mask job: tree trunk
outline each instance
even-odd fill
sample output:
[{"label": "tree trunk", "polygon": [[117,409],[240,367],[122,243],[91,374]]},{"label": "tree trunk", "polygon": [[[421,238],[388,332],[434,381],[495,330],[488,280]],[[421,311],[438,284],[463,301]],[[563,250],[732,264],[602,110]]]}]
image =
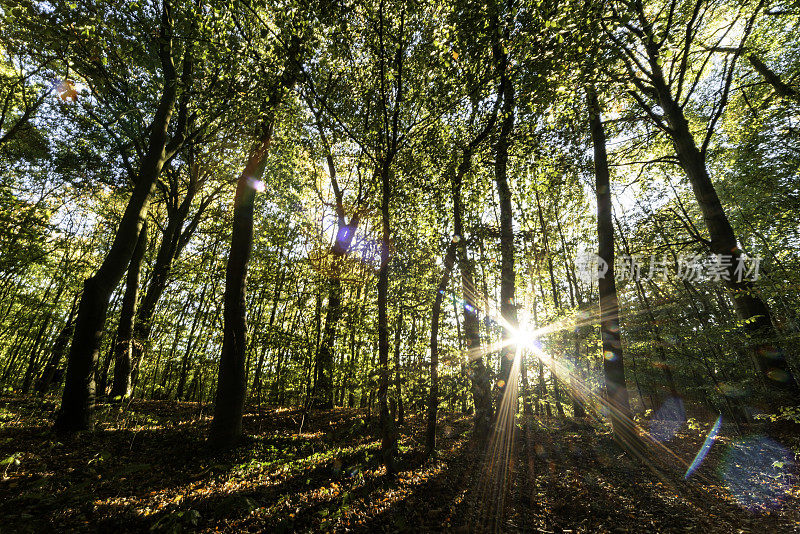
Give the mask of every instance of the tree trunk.
[{"label": "tree trunk", "polygon": [[430,370],[430,386],[428,406],[426,437],[426,454],[430,455],[434,453],[436,446],[436,427],[439,396],[438,363],[439,363],[438,334],[442,303],[446,292],[450,276],[454,265],[457,245],[461,237],[456,235],[448,246],[444,260],[444,272],[437,288],[431,318],[430,349],[431,353]]},{"label": "tree trunk", "polygon": [[110,296],[125,272],[135,249],[148,209],[157,178],[167,158],[166,150],[169,125],[177,95],[177,78],[172,57],[171,43],[172,25],[169,10],[165,7],[162,14],[160,34],[160,54],[165,81],[163,92],[151,123],[148,148],[143,159],[134,188],[111,247],[98,271],[84,282],[83,291],[77,315],[72,344],[70,349],[62,402],[54,426],[57,431],[76,431],[94,428],[93,411],[95,392],[94,369],[97,361],[99,344],[106,318]]},{"label": "tree trunk", "polygon": [[35,386],[36,392],[40,395],[46,394],[50,388],[56,376],[59,364],[62,356],[66,349],[73,330],[75,316],[79,295],[76,295],[70,308],[69,313],[64,325],[60,331],[53,344],[51,355],[40,377]]},{"label": "tree trunk", "polygon": [[797,103],[800,103],[800,93],[791,86],[782,81],[780,77],[773,71],[754,54],[751,54],[746,57],[750,63],[754,68],[773,88],[776,93],[782,97],[792,100]]},{"label": "tree trunk", "polygon": [[52,311],[48,312],[41,325],[35,337],[33,345],[29,350],[30,352],[30,356],[29,361],[24,378],[21,390],[22,394],[28,394],[32,384],[36,371],[37,363],[39,363],[39,348],[45,338],[45,334],[49,328],[52,317]]},{"label": "tree trunk", "polygon": [[[661,335],[660,329],[646,293],[642,284],[638,277],[634,277],[634,281],[637,293],[644,306],[646,314],[651,326],[656,343],[656,354],[659,361],[659,366],[662,371],[669,393],[669,396],[675,399],[679,399],[678,394],[671,367],[668,362],[664,349],[665,343]],[[633,257],[619,220],[615,216],[614,219],[618,228],[625,252],[629,257]]]},{"label": "tree trunk", "polygon": [[271,142],[274,125],[274,115],[286,92],[293,88],[300,73],[301,48],[304,40],[301,36],[293,36],[286,52],[286,62],[280,79],[276,83],[268,102],[261,138],[257,147],[249,157],[245,168],[238,179],[234,202],[233,229],[226,273],[226,285],[224,297],[224,311],[223,342],[220,360],[214,416],[208,440],[214,448],[228,448],[235,444],[242,435],[242,418],[246,389],[246,349],[247,345],[246,324],[246,276],[253,243],[253,223],[256,186],[263,176],[266,152]]},{"label": "tree trunk", "polygon": [[[178,258],[199,224],[200,217],[210,203],[212,196],[202,202],[189,224],[182,230],[192,204],[200,187],[198,166],[194,163],[191,148],[190,153],[190,179],[186,194],[179,206],[168,206],[168,218],[154,262],[150,279],[136,314],[132,331],[129,335],[131,351],[131,365],[128,372],[133,375],[140,364],[152,329],[152,324],[157,305],[168,284],[173,262]],[[215,241],[212,247],[211,258],[215,256],[217,242]],[[128,376],[127,381],[132,381]]]},{"label": "tree trunk", "polygon": [[267,331],[268,336],[267,341],[262,348],[257,361],[253,381],[252,389],[259,404],[261,403],[262,377],[265,354],[271,342],[274,323],[283,285],[286,275],[286,268],[283,267],[283,255],[284,249],[281,248],[279,259],[280,271],[277,277],[274,289],[269,321]]},{"label": "tree trunk", "polygon": [[772,322],[770,311],[763,299],[756,293],[752,281],[737,279],[736,269],[742,255],[735,233],[722,206],[706,167],[706,155],[696,144],[682,107],[676,102],[659,69],[653,72],[653,84],[656,90],[659,103],[670,126],[670,135],[680,164],[688,177],[711,239],[710,244],[711,252],[730,261],[725,284],[732,293],[736,314],[743,323],[746,334],[754,338],[756,361],[766,383],[776,391],[783,391],[797,398],[799,392],[797,383],[789,367],[783,350],[774,345],[777,334]]},{"label": "tree trunk", "polygon": [[[461,280],[463,299],[463,331],[472,389],[474,408],[474,420],[475,434],[480,441],[487,438],[491,427],[493,416],[493,406],[489,376],[489,371],[485,365],[482,357],[479,327],[477,298],[472,265],[468,257],[462,218],[461,190],[463,178],[471,166],[471,150],[466,149],[452,181],[452,192],[454,227],[454,234],[457,239],[456,257],[461,275]],[[469,147],[477,145],[480,135]],[[488,132],[488,128],[483,131]]]},{"label": "tree trunk", "polygon": [[379,382],[378,393],[380,424],[382,433],[381,449],[383,460],[388,475],[394,475],[396,471],[395,461],[396,441],[396,433],[394,423],[390,415],[387,401],[389,381],[389,372],[388,363],[390,348],[388,318],[388,295],[391,226],[390,225],[390,206],[391,190],[389,162],[383,161],[379,170],[382,195],[380,207],[382,226],[382,236],[377,288],[378,292],[378,330]]},{"label": "tree trunk", "polygon": [[201,317],[203,315],[201,311],[203,309],[209,284],[206,281],[203,285],[198,301],[198,305],[194,315],[187,339],[187,345],[181,363],[181,368],[179,377],[179,381],[176,393],[176,400],[182,400],[187,376],[192,349],[196,343],[193,344],[192,341]]},{"label": "tree trunk", "polygon": [[[17,332],[16,341],[10,344],[15,347],[15,352],[10,362],[3,375],[3,380],[6,380],[11,374],[12,368],[15,368],[16,358],[21,353],[28,353],[28,363],[24,377],[22,387],[23,393],[27,393],[30,387],[37,359],[34,349],[44,335],[46,328],[49,324],[49,318],[52,312],[45,311],[45,316],[35,336],[31,347],[27,347],[28,336],[33,330],[39,316],[39,312],[50,305],[50,294],[52,290],[56,285],[56,277],[51,278],[47,287],[41,300],[28,314],[30,318],[27,326],[23,332],[23,341],[19,341],[19,331]],[[56,306],[64,287],[62,284],[52,306]],[[22,350],[24,343],[25,345],[24,350]]]},{"label": "tree trunk", "polygon": [[539,385],[539,402],[544,404],[544,408],[548,417],[552,416],[550,404],[548,397],[547,387],[544,376],[544,366],[543,362],[540,358],[538,361],[539,371],[539,379],[538,377]]},{"label": "tree trunk", "polygon": [[603,353],[603,367],[606,389],[606,398],[615,439],[628,449],[637,439],[633,425],[625,376],[620,331],[619,311],[614,274],[614,232],[612,218],[612,205],[609,174],[606,149],[606,139],[600,115],[599,103],[594,89],[590,87],[587,91],[588,106],[593,147],[596,184],[598,237],[599,247],[598,256],[608,265],[608,271],[598,279],[601,322],[601,334]]},{"label": "tree trunk", "polygon": [[119,398],[120,400],[129,396],[131,391],[130,373],[132,362],[132,335],[133,325],[138,298],[141,269],[147,245],[147,221],[145,220],[140,233],[139,238],[128,268],[126,287],[121,306],[119,323],[116,340],[117,344],[114,350],[114,379],[110,397],[114,399]]},{"label": "tree trunk", "polygon": [[[336,198],[337,224],[337,230],[334,242],[331,248],[331,262],[328,280],[328,304],[325,320],[324,333],[317,354],[317,376],[315,392],[314,407],[324,409],[334,408],[333,361],[338,324],[342,314],[342,292],[341,277],[344,260],[350,249],[359,224],[359,217],[358,212],[352,216],[349,223],[345,223],[345,215],[343,203],[343,195],[338,186],[333,158],[329,151],[327,158],[330,178]],[[323,141],[327,145],[323,130],[319,128]]]},{"label": "tree trunk", "polygon": [[394,375],[395,395],[393,415],[397,414],[397,424],[402,426],[402,390],[401,383],[402,377],[400,360],[402,343],[403,315],[403,306],[399,306],[397,322],[395,326],[394,355]]},{"label": "tree trunk", "polygon": [[330,409],[334,407],[333,388],[333,354],[336,336],[336,330],[341,314],[341,281],[337,275],[333,275],[327,280],[328,286],[328,305],[323,333],[317,354],[315,390],[314,400],[312,402],[312,407],[320,409]]},{"label": "tree trunk", "polygon": [[211,445],[218,448],[226,448],[235,444],[242,435],[242,417],[246,391],[246,370],[245,366],[247,341],[246,312],[246,283],[247,269],[252,250],[254,209],[256,189],[255,183],[263,177],[266,152],[271,141],[273,124],[269,123],[258,147],[250,156],[244,170],[238,180],[234,200],[233,233],[226,271],[226,284],[224,298],[224,319],[222,352],[220,360],[214,416],[208,440]]},{"label": "tree trunk", "polygon": [[[514,236],[511,194],[507,178],[508,149],[515,119],[515,93],[513,83],[509,80],[505,71],[507,59],[507,54],[502,54],[501,94],[503,98],[501,128],[495,147],[495,179],[498,191],[500,216],[501,282],[500,280],[501,315],[503,319],[503,346],[501,350],[498,390],[495,406],[498,413],[503,401],[508,383],[517,378],[510,376],[517,350],[516,345],[512,343],[518,328],[517,309],[515,299]],[[516,415],[516,399],[509,399],[505,402],[512,402],[511,414]]]}]

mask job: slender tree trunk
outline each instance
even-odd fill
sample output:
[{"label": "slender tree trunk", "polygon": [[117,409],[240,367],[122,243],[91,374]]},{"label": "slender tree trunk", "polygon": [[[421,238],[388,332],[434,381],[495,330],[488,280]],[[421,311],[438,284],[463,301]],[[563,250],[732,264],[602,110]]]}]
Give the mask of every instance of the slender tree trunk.
[{"label": "slender tree trunk", "polygon": [[[28,346],[29,335],[33,332],[41,311],[47,306],[50,300],[50,295],[52,290],[56,284],[56,277],[51,278],[40,302],[27,314],[29,318],[27,326],[22,332],[17,331],[15,337],[15,341],[9,345],[15,348],[8,365],[2,377],[3,381],[7,380],[15,369],[16,360],[19,354],[28,354],[28,364],[26,372],[23,379],[23,387],[25,394],[30,386],[31,375],[35,369],[36,357],[32,350]],[[35,346],[39,336],[44,334],[43,328],[47,325],[46,317],[42,322],[38,330],[39,334],[34,336],[32,343]]]},{"label": "slender tree trunk", "polygon": [[330,409],[334,407],[333,389],[334,351],[336,335],[336,328],[340,319],[342,306],[341,299],[342,287],[338,275],[333,275],[327,280],[328,288],[328,308],[325,317],[325,325],[318,351],[316,364],[317,368],[314,399],[312,403],[314,408],[323,409]]},{"label": "slender tree trunk", "polygon": [[600,115],[599,103],[594,89],[590,88],[587,93],[591,132],[594,154],[594,163],[596,183],[599,252],[598,256],[606,263],[608,270],[598,279],[601,322],[601,333],[603,353],[603,367],[606,389],[606,395],[615,439],[626,448],[630,448],[637,439],[633,425],[625,376],[620,331],[619,309],[614,276],[614,232],[612,218],[612,205],[609,174],[606,149],[606,138]]},{"label": "slender tree trunk", "polygon": [[[261,400],[262,378],[264,360],[267,349],[271,343],[273,328],[282,288],[286,275],[286,268],[282,267],[279,273],[275,284],[270,315],[267,331],[267,341],[261,351],[257,362],[254,376],[252,389],[260,405]],[[283,258],[283,247],[280,253],[279,264],[283,266],[282,260]]]},{"label": "slender tree trunk", "polygon": [[[314,407],[324,409],[332,408],[334,404],[333,369],[333,361],[337,329],[342,313],[342,292],[341,277],[344,259],[349,251],[359,223],[359,216],[354,214],[349,223],[345,224],[344,219],[344,214],[340,213],[338,219],[337,234],[331,250],[331,260],[330,273],[327,281],[328,285],[328,305],[325,320],[324,331],[317,355],[317,364],[318,368],[314,403]],[[335,184],[334,166],[329,164],[332,174],[332,180]],[[341,197],[337,195],[338,205],[341,205]]]},{"label": "slender tree trunk", "polygon": [[459,238],[456,256],[461,274],[461,281],[463,297],[463,330],[472,387],[472,394],[475,411],[474,416],[475,434],[480,441],[487,438],[493,420],[493,411],[489,371],[484,363],[481,352],[481,345],[477,312],[477,298],[473,277],[473,269],[468,257],[462,218],[461,193],[462,179],[469,167],[469,160],[466,154],[452,182],[452,195],[454,215],[454,228],[455,236]]},{"label": "slender tree trunk", "polygon": [[394,424],[389,412],[388,403],[389,370],[388,363],[390,349],[388,315],[388,295],[391,228],[390,223],[390,208],[391,190],[389,160],[383,162],[379,170],[382,195],[381,204],[382,237],[377,289],[378,293],[378,332],[379,380],[378,393],[380,424],[382,432],[382,443],[381,447],[383,459],[388,475],[394,475],[396,471],[395,461],[396,443],[396,432]]},{"label": "slender tree trunk", "polygon": [[50,357],[35,387],[36,391],[39,395],[43,395],[47,393],[53,382],[57,372],[60,361],[67,347],[72,333],[79,295],[76,295],[70,308],[69,313],[64,325],[59,332],[53,344]]},{"label": "slender tree trunk", "polygon": [[[173,262],[178,258],[199,223],[199,218],[205,208],[201,205],[192,220],[183,232],[181,231],[198,188],[197,177],[191,179],[185,198],[177,209],[169,209],[167,225],[163,233],[150,278],[134,320],[132,331],[129,335],[129,342],[120,337],[120,342],[129,344],[131,348],[131,365],[128,373],[133,373],[140,363],[152,331],[153,319],[157,305],[168,285]],[[217,243],[215,242],[212,248],[211,257],[215,254]],[[127,381],[132,380],[128,376]]]},{"label": "slender tree trunk", "polygon": [[187,345],[181,363],[181,367],[176,395],[177,401],[182,399],[190,361],[193,345],[194,334],[202,316],[202,310],[205,304],[206,295],[209,284],[204,282],[199,298],[197,308],[195,312],[187,339]]},{"label": "slender tree trunk", "polygon": [[[36,373],[37,363],[39,363],[39,348],[41,345],[49,328],[52,318],[52,311],[48,312],[36,334],[33,344],[30,350],[30,355],[29,362],[23,381],[21,391],[23,394],[27,394],[31,387],[34,377]],[[56,299],[56,302],[60,296],[60,292]]]},{"label": "slender tree trunk", "polygon": [[403,315],[403,308],[401,304],[398,310],[398,315],[397,322],[395,326],[394,355],[394,376],[395,394],[393,416],[397,414],[397,424],[402,426],[402,390],[401,383],[402,377],[400,360],[402,343]]},{"label": "slender tree trunk", "polygon": [[130,373],[132,364],[132,337],[133,325],[138,298],[141,269],[148,241],[147,228],[147,220],[144,221],[139,238],[128,268],[125,291],[122,302],[116,340],[118,344],[114,348],[114,381],[110,395],[112,399],[117,398],[122,399],[128,397],[131,391]]},{"label": "slender tree trunk", "polygon": [[549,401],[547,388],[544,375],[544,364],[540,358],[538,362],[539,366],[539,396],[540,402],[543,402],[547,417],[552,417],[550,402]]},{"label": "slender tree trunk", "polygon": [[269,123],[258,147],[251,155],[244,170],[239,177],[234,200],[233,233],[226,271],[226,283],[224,299],[224,312],[223,343],[220,361],[214,416],[208,442],[218,448],[229,448],[241,437],[243,408],[246,394],[246,370],[245,366],[247,342],[246,309],[246,281],[247,269],[252,250],[253,236],[253,221],[256,189],[255,182],[260,181],[263,175],[266,152],[271,141],[273,124]]},{"label": "slender tree trunk", "polygon": [[[495,406],[498,412],[503,401],[508,383],[517,378],[510,376],[517,350],[516,345],[512,343],[518,329],[517,308],[515,298],[514,235],[511,193],[507,178],[508,149],[515,119],[515,93],[513,84],[506,73],[507,54],[502,54],[501,90],[503,101],[500,132],[495,146],[495,178],[498,192],[500,212],[500,230],[501,270],[500,293],[501,302],[500,309],[503,321],[503,347],[501,351],[498,391]],[[512,404],[512,415],[516,413],[516,399],[508,399]]]},{"label": "slender tree trunk", "polygon": [[436,428],[439,397],[439,386],[438,369],[439,359],[438,336],[442,303],[445,295],[454,264],[458,243],[461,237],[456,234],[447,249],[444,260],[444,270],[435,297],[431,318],[430,349],[431,353],[430,370],[430,385],[428,407],[426,437],[426,451],[427,455],[433,454],[436,448]]},{"label": "slender tree trunk", "polygon": [[573,417],[578,418],[585,417],[586,414],[583,402],[586,397],[580,393],[585,389],[586,385],[579,382],[580,378],[575,376],[579,372],[580,350],[580,339],[577,326],[575,327],[573,336],[574,346],[574,357],[572,369],[570,371],[570,379],[571,393],[573,401]]},{"label": "slender tree trunk", "polygon": [[246,364],[247,331],[246,322],[246,276],[253,243],[253,223],[256,186],[264,174],[266,152],[271,142],[274,125],[274,115],[286,91],[294,87],[300,72],[300,62],[303,39],[299,36],[294,36],[289,46],[284,70],[271,95],[261,138],[257,147],[249,157],[246,165],[238,180],[234,201],[233,232],[226,270],[226,285],[224,299],[224,320],[222,353],[220,358],[214,417],[212,423],[208,440],[214,448],[228,448],[238,441],[242,433],[242,417],[247,385]]},{"label": "slender tree trunk", "polygon": [[[644,288],[638,277],[634,277],[634,282],[638,295],[644,306],[646,314],[651,326],[656,343],[656,353],[658,360],[658,365],[662,371],[670,396],[675,399],[679,399],[677,389],[672,372],[671,367],[668,363],[664,349],[665,344],[657,321]],[[631,258],[631,251],[619,220],[615,216],[614,218],[626,253]]]}]

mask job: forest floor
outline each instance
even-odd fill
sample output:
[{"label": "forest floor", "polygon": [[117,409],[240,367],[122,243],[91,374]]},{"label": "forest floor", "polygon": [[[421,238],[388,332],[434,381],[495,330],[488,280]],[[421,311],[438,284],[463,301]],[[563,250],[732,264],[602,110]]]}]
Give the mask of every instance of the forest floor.
[{"label": "forest floor", "polygon": [[470,416],[442,413],[438,459],[426,461],[420,453],[424,421],[411,417],[400,430],[398,476],[388,480],[378,461],[379,444],[375,420],[367,421],[365,411],[349,409],[314,412],[304,422],[301,409],[251,409],[245,419],[246,442],[230,453],[213,455],[202,442],[210,422],[209,406],[163,401],[135,401],[101,410],[97,432],[64,438],[50,432],[53,401],[6,397],[0,403],[0,532],[98,531],[131,532],[295,532],[318,531],[392,532],[448,531],[559,532],[800,532],[800,487],[797,468],[800,435],[761,428],[740,437],[724,426],[697,470],[685,481],[684,472],[702,446],[713,422],[691,424],[660,445],[650,442],[647,462],[632,459],[615,446],[607,429],[595,422],[521,417],[508,436],[500,436],[487,447],[470,441]]}]

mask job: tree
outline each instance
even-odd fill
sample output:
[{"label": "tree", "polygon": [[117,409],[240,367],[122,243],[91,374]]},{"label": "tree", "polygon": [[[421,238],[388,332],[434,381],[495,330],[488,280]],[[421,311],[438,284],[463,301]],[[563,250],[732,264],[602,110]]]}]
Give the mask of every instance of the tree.
[{"label": "tree", "polygon": [[598,285],[600,308],[600,326],[603,354],[603,367],[606,390],[606,399],[615,437],[625,448],[634,448],[639,441],[635,431],[628,398],[620,333],[620,314],[614,275],[614,231],[612,217],[611,193],[606,146],[606,139],[601,117],[598,99],[592,87],[587,92],[587,101],[594,154],[595,188],[597,199],[597,228],[599,245],[598,258],[608,270],[599,272]]},{"label": "tree", "polygon": [[237,181],[234,199],[233,228],[225,281],[223,340],[220,362],[214,414],[208,440],[211,445],[218,448],[231,447],[242,436],[242,417],[247,385],[246,368],[246,276],[252,248],[254,203],[257,190],[262,187],[262,179],[267,162],[266,158],[273,136],[278,111],[299,78],[309,29],[307,22],[301,19],[289,28],[291,35],[284,51],[285,57],[282,73],[271,81],[270,91],[260,112],[264,118],[259,126],[255,146],[248,156],[245,166]]},{"label": "tree", "polygon": [[[737,62],[764,3],[760,2],[743,4],[729,23],[715,29],[717,7],[707,2],[686,2],[674,0],[655,15],[647,14],[643,3],[612,4],[603,26],[604,33],[613,45],[624,67],[624,77],[636,87],[630,94],[653,123],[670,138],[679,164],[687,176],[710,237],[707,246],[725,268],[724,282],[732,294],[735,310],[747,333],[754,338],[755,360],[764,379],[770,386],[796,396],[798,392],[798,385],[788,365],[783,350],[775,346],[776,333],[769,308],[750,280],[742,278],[736,270],[744,258],[738,239],[711,179],[706,161],[709,145],[728,102]],[[716,50],[703,46],[703,41],[716,30],[718,43],[737,25],[742,28],[740,43],[722,64],[720,72],[708,81],[717,85],[717,95],[698,143],[686,112],[693,103],[699,83],[705,73],[705,68],[695,69],[694,64],[707,65]]]},{"label": "tree", "polygon": [[173,38],[173,19],[169,4],[165,2],[161,10],[159,31],[157,40],[158,50],[164,82],[164,88],[150,126],[151,133],[147,150],[142,160],[134,188],[110,249],[98,271],[85,281],[76,319],[75,330],[69,354],[64,393],[55,426],[58,431],[72,431],[90,429],[93,425],[92,413],[95,393],[94,368],[97,363],[99,339],[104,327],[110,295],[121,278],[133,254],[147,211],[156,180],[164,164],[177,150],[182,143],[184,133],[181,127],[170,141],[168,129],[178,94],[178,78],[174,64],[172,44]]}]

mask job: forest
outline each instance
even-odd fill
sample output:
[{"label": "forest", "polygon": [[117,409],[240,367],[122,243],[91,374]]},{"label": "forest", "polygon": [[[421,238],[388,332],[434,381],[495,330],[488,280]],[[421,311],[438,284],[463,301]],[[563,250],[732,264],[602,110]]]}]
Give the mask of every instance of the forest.
[{"label": "forest", "polygon": [[800,532],[800,3],[793,0],[0,0],[0,532]]}]

